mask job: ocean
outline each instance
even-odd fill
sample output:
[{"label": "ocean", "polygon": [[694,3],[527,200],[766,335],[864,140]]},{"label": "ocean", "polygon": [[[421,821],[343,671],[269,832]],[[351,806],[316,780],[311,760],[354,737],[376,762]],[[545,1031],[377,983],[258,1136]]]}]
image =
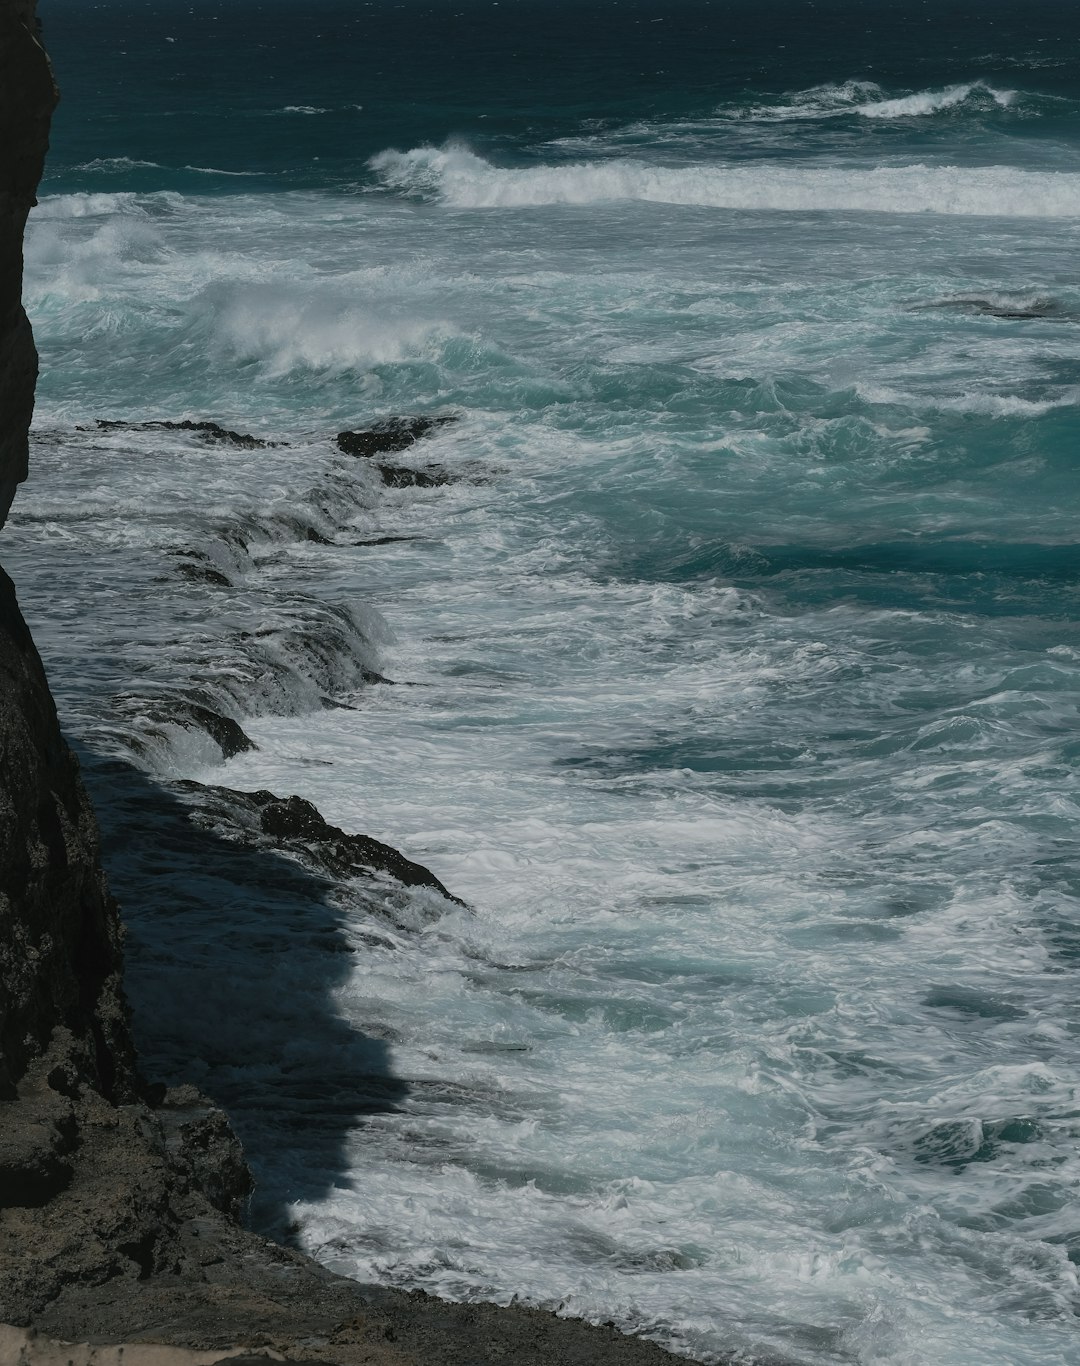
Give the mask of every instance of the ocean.
[{"label": "ocean", "polygon": [[[1080,12],[1060,0],[617,0],[351,0],[41,0],[62,100],[27,244],[26,300],[43,357],[29,481],[14,504],[4,552],[101,816],[107,865],[128,921],[128,983],[148,1077],[193,1081],[228,1107],[259,1181],[250,1218],[346,1275],[454,1298],[536,1304],[647,1335],[697,1361],[1045,1366],[1079,1362],[1079,776]],[[332,826],[381,839],[430,869],[464,905],[270,851],[232,792],[264,791],[310,801]],[[336,433],[425,416],[452,419],[375,461],[339,450]],[[217,439],[182,422],[214,422],[266,445]]]}]

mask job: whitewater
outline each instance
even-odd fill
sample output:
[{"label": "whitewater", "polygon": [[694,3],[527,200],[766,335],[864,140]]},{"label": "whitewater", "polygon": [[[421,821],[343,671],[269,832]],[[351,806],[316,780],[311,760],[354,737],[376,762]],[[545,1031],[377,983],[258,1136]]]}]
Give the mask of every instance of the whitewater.
[{"label": "whitewater", "polygon": [[[221,56],[195,18],[128,14],[124,51],[146,61],[138,121],[108,102],[95,73],[120,60],[62,3],[51,39],[68,105],[105,112],[59,125],[27,245],[27,302],[43,359],[30,479],[11,512],[7,560],[100,812],[110,877],[129,921],[129,983],[143,1058],[158,1077],[192,1080],[227,1107],[258,1178],[252,1221],[348,1275],[465,1300],[525,1301],[648,1335],[696,1361],[1063,1366],[1078,1360],[1077,744],[1076,422],[1080,387],[1080,193],[1068,32],[1013,29],[897,29],[887,65],[873,48],[767,24],[737,5],[738,52],[706,6],[580,10],[573,49],[530,6],[353,14],[325,0],[302,38],[266,8],[251,71],[229,94],[211,79]],[[382,840],[429,868],[463,905],[427,890],[315,884],[294,860],[260,881],[232,851],[245,791],[304,797],[333,825]],[[418,415],[449,419],[377,461],[348,454],[336,435]],[[219,440],[181,422],[215,422],[250,442]],[[244,42],[243,3],[216,31]]]}]

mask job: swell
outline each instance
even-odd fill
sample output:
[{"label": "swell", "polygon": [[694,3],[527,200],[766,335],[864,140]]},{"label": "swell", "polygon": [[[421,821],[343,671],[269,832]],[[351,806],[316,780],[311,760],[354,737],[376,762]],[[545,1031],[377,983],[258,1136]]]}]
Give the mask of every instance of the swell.
[{"label": "swell", "polygon": [[828,83],[784,95],[777,101],[766,101],[750,105],[740,104],[717,108],[715,117],[766,122],[839,118],[853,116],[872,119],[903,119],[932,117],[941,114],[983,114],[996,111],[1035,112],[1051,98],[1010,89],[999,89],[982,80],[954,83],[941,87],[890,94],[874,81],[851,79],[837,83]]},{"label": "swell", "polygon": [[440,148],[424,146],[404,152],[385,150],[370,161],[371,168],[384,188],[412,197],[429,198],[455,209],[492,209],[630,201],[742,211],[918,213],[1015,218],[1070,218],[1080,216],[1080,174],[1061,172],[1029,172],[1001,166],[970,168],[916,164],[862,168],[790,166],[782,164],[661,166],[627,158],[520,169],[499,168],[459,144]]}]

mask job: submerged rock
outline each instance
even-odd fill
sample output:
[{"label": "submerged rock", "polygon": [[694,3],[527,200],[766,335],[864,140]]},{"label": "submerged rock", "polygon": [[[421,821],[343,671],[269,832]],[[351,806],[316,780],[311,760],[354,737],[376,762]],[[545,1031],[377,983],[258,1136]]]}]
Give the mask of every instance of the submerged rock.
[{"label": "submerged rock", "polygon": [[196,701],[188,699],[177,699],[166,711],[167,718],[189,729],[198,728],[207,733],[220,748],[225,759],[258,748],[236,720]]},{"label": "submerged rock", "polygon": [[192,581],[208,583],[215,586],[232,587],[233,583],[226,575],[211,562],[209,556],[197,551],[180,551],[174,552],[179,562],[176,567],[179,573]]},{"label": "submerged rock", "polygon": [[432,487],[445,485],[453,481],[453,476],[440,467],[433,467],[427,471],[379,463],[376,467],[383,481],[387,486],[396,488],[415,487]]},{"label": "submerged rock", "polygon": [[915,305],[911,311],[923,311],[944,309],[1007,320],[1068,320],[1068,316],[1055,301],[1048,299],[1036,299],[1029,302],[1018,301],[1014,304],[1004,299],[996,300],[978,296],[957,296],[937,300],[930,303]]},{"label": "submerged rock", "polygon": [[102,430],[164,430],[190,432],[195,434],[208,443],[227,444],[246,449],[266,448],[275,444],[259,438],[227,429],[212,421],[172,420],[130,421],[97,419],[96,426]]},{"label": "submerged rock", "polygon": [[344,454],[362,458],[368,458],[382,453],[402,451],[413,445],[416,441],[457,420],[455,414],[442,416],[390,417],[365,429],[340,431],[337,435],[337,445]]}]

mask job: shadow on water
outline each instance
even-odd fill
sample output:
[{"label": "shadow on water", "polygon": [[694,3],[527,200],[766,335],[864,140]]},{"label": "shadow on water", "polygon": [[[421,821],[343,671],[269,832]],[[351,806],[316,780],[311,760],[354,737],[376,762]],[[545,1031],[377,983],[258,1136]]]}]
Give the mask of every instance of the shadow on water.
[{"label": "shadow on water", "polygon": [[101,820],[103,861],[126,924],[127,986],[142,1069],[149,1082],[194,1083],[227,1111],[246,1151],[257,1182],[251,1220],[263,1229],[287,1232],[292,1201],[317,1201],[343,1181],[347,1137],[369,1117],[398,1109],[409,1090],[392,1072],[388,1035],[376,1025],[357,1028],[335,1008],[334,993],[355,972],[356,933],[346,935],[349,913],[366,895],[313,873],[273,849],[246,847],[192,821],[193,806],[128,763],[79,751],[85,779]]}]

